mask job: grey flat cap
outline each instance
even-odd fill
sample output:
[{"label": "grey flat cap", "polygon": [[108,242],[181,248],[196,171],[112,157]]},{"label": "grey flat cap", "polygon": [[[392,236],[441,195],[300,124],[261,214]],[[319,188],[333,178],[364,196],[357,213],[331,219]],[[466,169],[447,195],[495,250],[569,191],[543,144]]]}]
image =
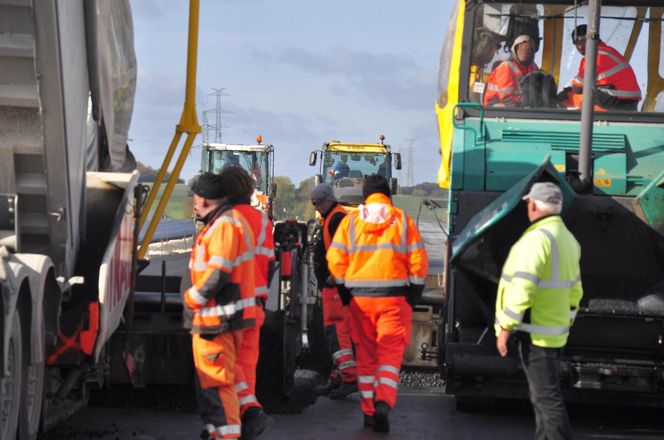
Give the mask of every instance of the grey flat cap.
[{"label": "grey flat cap", "polygon": [[330,184],[326,183],[320,183],[312,190],[311,197],[313,199],[322,200],[326,200],[336,202],[337,199]]},{"label": "grey flat cap", "polygon": [[551,182],[538,182],[533,184],[528,194],[522,197],[523,200],[531,199],[540,201],[545,203],[558,204],[562,203],[562,192],[558,185]]}]

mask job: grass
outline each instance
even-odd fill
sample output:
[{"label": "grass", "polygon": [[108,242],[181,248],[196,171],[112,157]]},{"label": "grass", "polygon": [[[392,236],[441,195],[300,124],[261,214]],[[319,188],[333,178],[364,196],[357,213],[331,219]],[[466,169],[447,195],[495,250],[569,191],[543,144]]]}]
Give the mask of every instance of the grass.
[{"label": "grass", "polygon": [[421,205],[420,217],[420,221],[436,222],[436,216],[442,221],[446,220],[447,203],[447,199],[434,199],[442,208],[430,209],[422,204],[422,199],[429,199],[425,197],[406,195],[395,195],[393,198],[394,205],[406,211],[414,219],[416,219]]},{"label": "grass", "polygon": [[[166,207],[165,212],[166,218],[178,220],[185,219],[190,219],[192,215],[192,199],[188,195],[188,188],[186,184],[176,184],[173,189],[170,199]],[[426,197],[407,195],[395,195],[393,198],[394,205],[403,209],[415,219],[416,218],[423,199],[427,199]],[[430,209],[426,206],[422,206],[420,214],[420,220],[435,222],[436,214],[440,220],[444,220],[447,207],[447,199],[436,198],[435,201],[443,208]],[[165,188],[165,184],[162,184],[152,207],[152,212],[156,208]]]},{"label": "grass", "polygon": [[[164,212],[166,218],[175,220],[190,219],[192,215],[192,211],[193,203],[192,198],[188,196],[188,188],[186,184],[176,184],[173,189],[172,193]],[[160,201],[165,188],[165,184],[162,184],[151,209],[154,212]]]}]

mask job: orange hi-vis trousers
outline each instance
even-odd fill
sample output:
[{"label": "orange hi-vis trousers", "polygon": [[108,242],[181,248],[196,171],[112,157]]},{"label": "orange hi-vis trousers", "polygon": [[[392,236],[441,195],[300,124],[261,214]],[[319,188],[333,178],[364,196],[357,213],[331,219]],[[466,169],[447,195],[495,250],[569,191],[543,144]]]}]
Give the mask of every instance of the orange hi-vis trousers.
[{"label": "orange hi-vis trousers", "polygon": [[361,408],[363,413],[369,416],[374,415],[374,402],[383,401],[393,408],[396,402],[399,375],[404,353],[410,341],[412,310],[404,296],[388,297],[362,297],[354,296],[350,303],[351,325],[352,336],[356,346],[356,354],[358,381],[358,386],[361,396]]},{"label": "orange hi-vis trousers", "polygon": [[238,398],[235,385],[236,355],[242,343],[243,331],[235,331],[216,335],[192,334],[192,341],[193,357],[196,369],[196,394],[199,411],[210,436],[221,439],[240,438],[241,434],[241,424]]},{"label": "orange hi-vis trousers", "polygon": [[356,363],[354,358],[353,347],[349,322],[350,318],[348,307],[344,306],[338,294],[336,287],[323,287],[322,292],[323,317],[324,333],[328,348],[334,362],[334,366],[331,376],[331,380],[340,380],[343,382],[355,382],[357,379]]},{"label": "orange hi-vis trousers", "polygon": [[256,326],[244,330],[242,341],[236,362],[236,389],[239,401],[240,409],[240,414],[243,415],[248,408],[253,407],[262,408],[255,395],[256,383],[256,371],[260,350],[260,332],[265,320],[265,312],[262,306],[256,306]]}]

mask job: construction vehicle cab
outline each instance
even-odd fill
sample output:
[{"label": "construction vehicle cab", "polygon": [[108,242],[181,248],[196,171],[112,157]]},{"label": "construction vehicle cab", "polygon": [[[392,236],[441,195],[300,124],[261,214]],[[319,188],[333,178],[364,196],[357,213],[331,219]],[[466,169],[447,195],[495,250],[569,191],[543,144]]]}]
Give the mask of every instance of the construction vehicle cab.
[{"label": "construction vehicle cab", "polygon": [[364,178],[372,174],[380,174],[388,180],[393,194],[397,193],[397,179],[392,177],[392,168],[393,162],[397,170],[401,169],[401,158],[400,153],[392,153],[390,145],[382,143],[384,137],[381,135],[381,143],[377,144],[347,143],[336,141],[324,143],[321,150],[312,151],[309,160],[309,166],[316,166],[318,154],[321,158],[320,167],[320,174],[315,175],[315,184],[325,182],[330,183],[339,202],[344,205],[351,206],[356,206],[363,202],[362,189]]},{"label": "construction vehicle cab", "polygon": [[252,200],[252,205],[259,208],[271,217],[272,201],[276,192],[276,187],[273,181],[274,172],[273,145],[261,145],[262,138],[258,136],[256,145],[242,144],[204,143],[202,149],[202,157],[201,170],[219,174],[225,166],[240,166],[255,180],[256,188]]},{"label": "construction vehicle cab", "polygon": [[[529,224],[521,197],[535,181],[554,181],[562,187],[565,199],[564,220],[582,246],[581,266],[584,296],[562,358],[562,387],[567,398],[642,404],[662,404],[658,391],[664,384],[661,374],[664,315],[664,190],[658,186],[664,176],[664,69],[662,65],[662,33],[664,8],[656,1],[605,1],[601,9],[597,2],[553,1],[458,1],[442,52],[436,108],[443,160],[439,172],[439,183],[449,190],[448,223],[450,234],[446,251],[446,280],[447,310],[441,328],[438,360],[442,374],[447,380],[447,392],[456,395],[459,403],[472,398],[526,397],[527,387],[517,357],[499,358],[495,345],[494,322],[497,285],[508,250]],[[577,76],[581,57],[571,37],[576,25],[585,23],[606,44],[622,54],[634,72],[641,94],[635,111],[597,108],[598,90],[592,75],[598,65],[593,50],[607,51],[597,39],[587,39],[585,66],[588,73],[581,106],[566,104],[556,96]],[[539,77],[553,79],[553,91],[546,90],[543,100],[530,101],[528,94],[535,95],[545,87],[521,82],[521,103],[490,105],[483,99],[492,70],[510,57],[511,42],[522,33],[536,42],[535,62],[541,70]]]}]

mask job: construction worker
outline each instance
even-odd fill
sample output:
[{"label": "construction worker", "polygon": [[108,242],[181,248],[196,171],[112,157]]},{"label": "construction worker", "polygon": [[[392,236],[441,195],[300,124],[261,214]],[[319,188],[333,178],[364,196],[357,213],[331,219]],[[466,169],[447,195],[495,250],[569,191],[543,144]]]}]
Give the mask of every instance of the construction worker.
[{"label": "construction worker", "polygon": [[340,223],[327,254],[329,269],[334,278],[342,300],[350,304],[352,338],[356,346],[358,385],[361,395],[361,409],[364,415],[364,425],[378,432],[390,432],[389,414],[396,402],[400,370],[404,352],[410,341],[412,306],[422,294],[428,269],[428,260],[423,241],[415,224],[409,215],[391,204],[389,184],[384,177],[374,174],[365,178],[363,189],[365,204],[359,206],[357,211],[346,216]]},{"label": "construction worker", "polygon": [[483,98],[483,106],[504,106],[511,107],[518,106],[521,102],[521,94],[520,79],[526,75],[540,70],[534,61],[535,47],[535,43],[529,35],[520,35],[514,41],[511,48],[510,58],[500,63],[491,73],[487,82]]},{"label": "construction worker", "polygon": [[219,179],[231,206],[245,217],[256,240],[254,244],[255,266],[255,290],[256,304],[255,309],[256,325],[244,331],[241,345],[236,358],[237,368],[235,378],[235,383],[240,405],[240,412],[242,423],[242,440],[252,440],[271,427],[274,423],[273,419],[263,411],[262,406],[258,401],[255,394],[256,384],[256,371],[260,350],[260,332],[265,320],[265,313],[264,308],[268,298],[268,280],[274,264],[274,241],[272,231],[272,223],[266,214],[252,207],[250,203],[251,197],[254,191],[254,180],[244,169],[238,166],[229,166],[220,173]]},{"label": "construction worker", "polygon": [[350,168],[348,164],[348,155],[342,154],[339,161],[335,164],[333,168],[333,172],[332,176],[335,180],[348,177],[350,172]]},{"label": "construction worker", "polygon": [[523,197],[527,204],[527,212],[531,225],[512,247],[502,270],[496,302],[495,328],[499,355],[508,356],[508,341],[513,334],[519,334],[517,340],[519,354],[529,387],[530,399],[534,408],[536,423],[535,439],[572,439],[572,434],[559,383],[560,353],[565,345],[583,293],[580,275],[580,245],[566,227],[559,214],[562,208],[562,193],[558,186],[550,182],[539,182],[533,184],[528,194]]},{"label": "construction worker", "polygon": [[[635,73],[622,54],[612,47],[599,40],[596,61],[596,87],[593,91],[594,104],[597,110],[603,111],[610,110],[619,110],[636,111],[638,104],[642,97],[641,92]],[[580,63],[577,75],[572,81],[571,85],[562,90],[559,97],[566,107],[581,107],[585,69],[585,53],[586,47],[587,25],[583,24],[576,27],[572,34],[572,40],[576,48],[583,57]]]},{"label": "construction worker", "polygon": [[196,371],[197,401],[202,420],[207,426],[200,437],[212,439],[241,438],[241,425],[239,403],[235,384],[236,358],[242,343],[243,331],[255,326],[254,268],[253,234],[244,216],[232,207],[224,192],[220,177],[212,173],[203,173],[194,180],[192,190],[194,194],[194,209],[205,225],[196,240],[189,263],[192,285],[184,294],[184,303],[193,313],[191,332],[193,355]]},{"label": "construction worker", "polygon": [[338,226],[347,213],[342,206],[338,204],[332,188],[328,183],[321,183],[314,188],[311,194],[311,202],[322,218],[323,222],[322,228],[323,240],[317,246],[315,252],[315,270],[318,283],[321,287],[323,311],[324,336],[334,364],[329,380],[324,384],[316,389],[317,393],[327,395],[333,399],[344,397],[358,390],[357,385],[357,375],[349,324],[349,316],[348,307],[341,302],[334,279],[330,274],[327,264],[326,255]]}]

